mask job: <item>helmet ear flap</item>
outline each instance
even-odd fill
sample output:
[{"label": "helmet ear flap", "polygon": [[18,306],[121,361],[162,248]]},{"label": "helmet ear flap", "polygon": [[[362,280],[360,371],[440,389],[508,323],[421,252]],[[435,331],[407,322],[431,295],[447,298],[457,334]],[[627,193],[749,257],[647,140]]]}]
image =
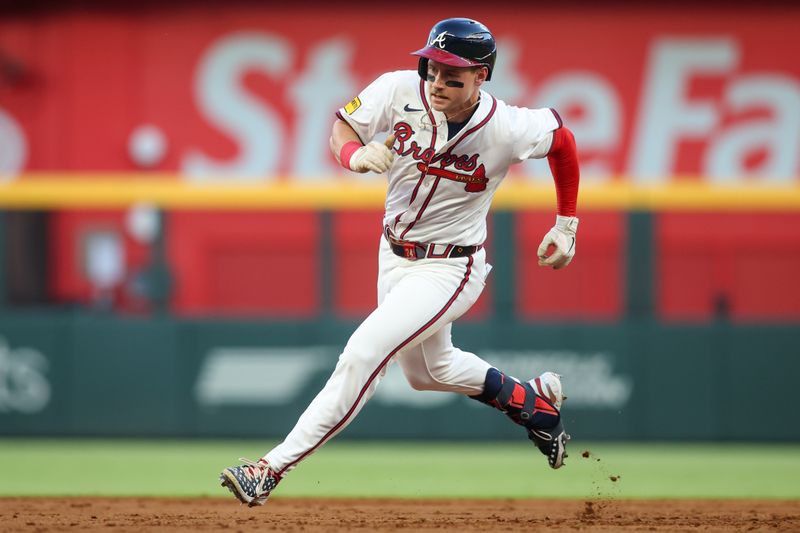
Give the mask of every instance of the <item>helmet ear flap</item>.
[{"label": "helmet ear flap", "polygon": [[418,73],[420,77],[423,81],[427,81],[428,62],[428,58],[420,57],[418,63]]}]

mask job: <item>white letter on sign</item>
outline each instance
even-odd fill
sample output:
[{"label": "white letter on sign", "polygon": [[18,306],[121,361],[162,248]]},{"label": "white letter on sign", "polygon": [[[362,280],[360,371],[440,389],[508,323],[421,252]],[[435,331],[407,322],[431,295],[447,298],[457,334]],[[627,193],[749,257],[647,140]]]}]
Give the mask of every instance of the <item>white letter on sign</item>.
[{"label": "white letter on sign", "polygon": [[309,54],[308,66],[305,72],[289,89],[289,95],[298,114],[294,146],[293,175],[300,179],[328,179],[331,175],[339,172],[340,168],[329,155],[328,142],[331,127],[338,105],[350,99],[357,89],[355,82],[347,69],[350,58],[353,54],[353,47],[347,40],[335,39],[318,44]]},{"label": "white letter on sign", "polygon": [[23,169],[27,158],[27,143],[22,129],[14,118],[0,107],[0,180],[4,181],[12,178]]},{"label": "white letter on sign", "polygon": [[581,176],[594,181],[606,181],[612,173],[611,163],[603,160],[602,156],[606,157],[619,147],[621,132],[622,107],[617,92],[607,80],[593,72],[574,71],[563,73],[548,80],[541,87],[535,107],[551,107],[566,114],[566,110],[576,107],[583,111],[580,117],[572,118],[564,117],[565,123],[574,133],[579,143],[579,152],[601,154],[590,162],[581,164]]},{"label": "white letter on sign", "polygon": [[693,73],[705,75],[726,73],[733,68],[739,56],[735,43],[728,39],[691,40],[663,39],[656,42],[650,54],[649,69],[643,86],[642,103],[634,133],[629,171],[634,180],[646,183],[665,181],[674,172],[677,144],[683,138],[703,139],[719,122],[719,113],[712,102],[702,101],[690,103],[685,100],[688,86]]},{"label": "white letter on sign", "polygon": [[292,49],[281,39],[254,33],[243,32],[229,35],[214,44],[201,61],[195,83],[195,92],[198,106],[211,123],[234,139],[238,146],[238,157],[224,161],[216,160],[195,149],[184,156],[182,171],[195,178],[206,178],[223,175],[234,175],[253,181],[263,180],[269,175],[275,173],[282,147],[283,128],[277,115],[262,101],[258,100],[246,92],[241,85],[242,76],[249,70],[256,69],[275,77],[285,75],[289,69],[293,58]]},{"label": "white letter on sign", "polygon": [[[787,76],[762,74],[744,77],[732,83],[726,94],[726,101],[732,111],[738,113],[753,109],[766,109],[770,111],[768,118],[745,120],[723,132],[709,148],[705,171],[714,182],[727,183],[748,175],[758,177],[765,182],[787,184],[793,183],[797,172],[800,142],[800,83]],[[747,168],[746,160],[755,150],[765,150],[767,158],[755,168]]]}]

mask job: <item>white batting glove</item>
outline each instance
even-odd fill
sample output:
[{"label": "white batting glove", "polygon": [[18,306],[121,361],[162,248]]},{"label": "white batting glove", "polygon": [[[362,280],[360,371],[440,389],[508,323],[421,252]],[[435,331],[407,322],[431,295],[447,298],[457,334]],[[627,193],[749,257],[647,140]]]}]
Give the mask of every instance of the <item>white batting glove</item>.
[{"label": "white batting glove", "polygon": [[373,141],[361,147],[354,152],[350,159],[349,164],[351,170],[362,173],[369,171],[380,173],[386,172],[390,167],[394,158],[394,153],[390,150],[395,140],[394,135],[390,135],[384,143]]},{"label": "white batting glove", "polygon": [[[571,261],[575,253],[576,243],[576,235],[579,219],[576,217],[566,217],[557,215],[556,225],[547,232],[538,249],[538,266],[547,266],[557,270],[566,267]],[[556,248],[551,255],[547,256],[548,247],[552,244]]]}]

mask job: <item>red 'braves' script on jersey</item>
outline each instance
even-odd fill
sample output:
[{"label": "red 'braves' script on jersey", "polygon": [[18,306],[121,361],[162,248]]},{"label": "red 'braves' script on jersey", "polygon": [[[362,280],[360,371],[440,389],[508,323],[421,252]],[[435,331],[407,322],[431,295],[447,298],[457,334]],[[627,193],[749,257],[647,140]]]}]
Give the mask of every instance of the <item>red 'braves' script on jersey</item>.
[{"label": "red 'braves' script on jersey", "polygon": [[[415,141],[411,139],[415,132],[407,122],[397,122],[393,128],[398,145],[396,151],[399,156],[410,156],[421,162],[416,165],[419,171],[454,181],[466,183],[465,190],[469,192],[485,191],[488,180],[485,173],[485,168],[483,164],[476,167],[480,154],[466,155],[459,155],[451,153],[452,147],[437,156],[432,148],[423,148]],[[462,173],[446,170],[451,165],[457,170],[464,171]],[[405,144],[410,140],[408,148]],[[440,167],[432,167],[438,163]],[[466,174],[473,171],[473,174]]]}]

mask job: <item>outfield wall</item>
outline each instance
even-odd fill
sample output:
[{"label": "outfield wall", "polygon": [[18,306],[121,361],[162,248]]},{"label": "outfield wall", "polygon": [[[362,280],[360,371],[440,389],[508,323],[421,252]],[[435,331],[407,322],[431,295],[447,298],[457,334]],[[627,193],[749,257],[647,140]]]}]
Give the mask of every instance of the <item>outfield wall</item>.
[{"label": "outfield wall", "polygon": [[[4,317],[0,362],[0,435],[44,435],[282,437],[326,380],[354,323],[263,322],[118,319],[78,313]],[[577,439],[612,439],[797,441],[800,437],[796,408],[796,378],[800,373],[800,358],[785,348],[800,343],[797,326],[669,326],[646,321],[631,321],[614,325],[458,323],[453,330],[458,346],[475,351],[516,376],[529,377],[549,368],[563,373],[568,399],[564,410],[567,425]],[[392,366],[373,399],[342,436],[380,438],[502,439],[520,437],[519,429],[489,408],[459,395],[412,391],[396,366]]]},{"label": "outfield wall", "polygon": [[[119,313],[137,315],[150,311],[156,298],[164,310],[179,316],[311,320],[326,316],[354,320],[369,314],[375,302],[376,249],[381,230],[383,187],[347,182],[340,185],[193,185],[163,177],[130,174],[111,177],[39,176],[0,185],[0,207],[8,209],[4,226],[8,235],[6,284],[15,291],[1,293],[10,303],[69,306],[107,305]],[[800,269],[800,187],[717,187],[685,184],[659,187],[583,185],[580,194],[580,253],[568,270],[553,272],[536,267],[536,246],[553,221],[554,187],[507,182],[502,185],[494,201],[487,242],[490,262],[507,261],[514,266],[505,275],[491,275],[485,295],[466,318],[486,321],[511,314],[524,321],[553,320],[613,323],[629,316],[627,301],[643,291],[629,285],[644,270],[653,316],[665,322],[707,324],[720,314],[736,323],[800,322],[800,286],[793,281]],[[109,241],[119,259],[117,276],[100,296],[93,275],[92,242]],[[159,235],[141,235],[142,216]],[[41,288],[25,300],[22,288],[32,283]],[[506,292],[498,306],[487,305],[496,291]],[[21,226],[26,220],[40,223],[38,228]]]},{"label": "outfield wall", "polygon": [[[796,212],[715,213],[599,212],[585,211],[578,256],[569,269],[557,273],[528,267],[530,246],[550,224],[552,214],[498,210],[491,215],[490,260],[495,267],[481,301],[453,327],[455,343],[521,378],[552,369],[563,374],[569,398],[565,414],[576,435],[585,439],[799,440],[800,428],[794,406],[796,377],[800,374],[800,337],[792,272],[800,272]],[[168,242],[175,238],[185,247],[198,239],[180,232],[168,215],[163,235],[146,254],[163,260],[147,268],[170,279],[163,298],[129,312],[86,306],[36,308],[5,305],[0,313],[0,435],[283,436],[328,376],[345,341],[372,305],[374,276],[373,212],[302,212],[249,214],[253,219],[277,217],[269,238],[279,237],[292,246],[255,246],[260,250],[290,255],[292,269],[275,281],[276,291],[251,288],[248,277],[225,276],[233,285],[215,287],[224,302],[252,305],[233,314],[216,302],[197,316],[173,310],[189,273],[173,268]],[[516,428],[481,405],[455,395],[412,391],[394,366],[346,437],[472,438],[514,438]],[[271,271],[278,256],[253,263],[237,254],[249,250],[255,233],[224,240],[211,259]],[[222,212],[177,213],[204,218],[214,228],[224,227]],[[753,237],[757,236],[773,263],[753,262]],[[306,227],[315,233],[313,245],[296,241],[297,232]],[[659,238],[671,255],[666,263]],[[770,228],[781,228],[769,242]]]}]

